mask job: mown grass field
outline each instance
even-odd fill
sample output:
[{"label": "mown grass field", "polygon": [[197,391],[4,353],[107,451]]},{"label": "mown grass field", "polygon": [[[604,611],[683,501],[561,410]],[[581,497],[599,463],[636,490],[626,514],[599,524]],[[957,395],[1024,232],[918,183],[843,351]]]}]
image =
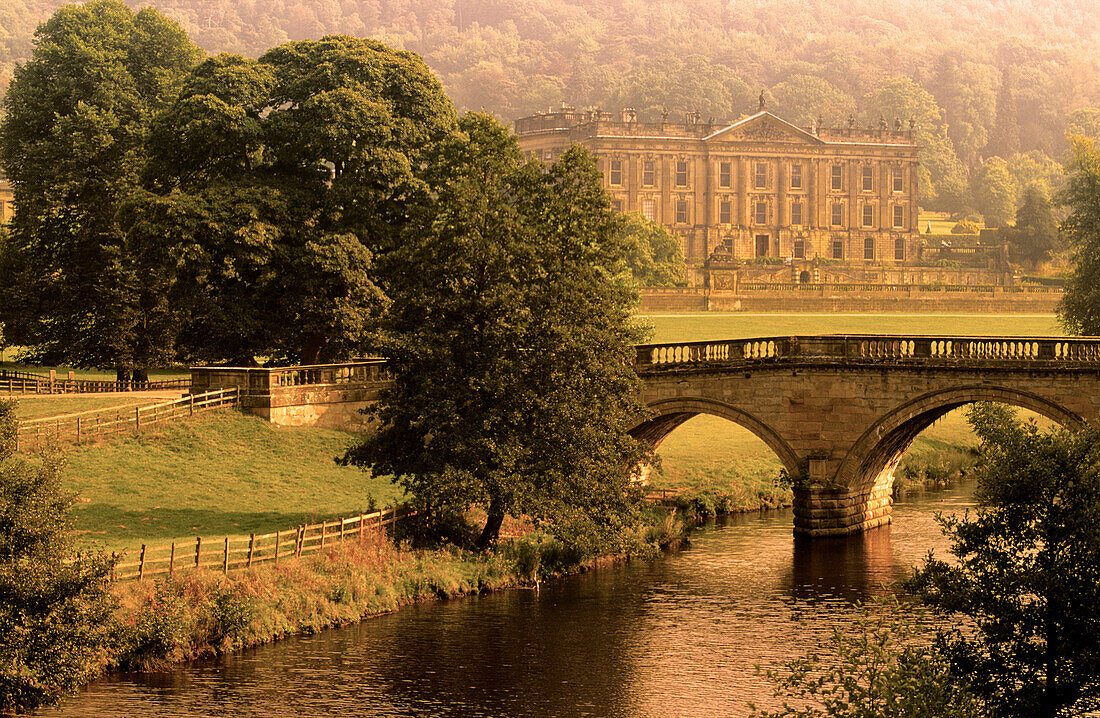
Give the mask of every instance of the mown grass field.
[{"label": "mown grass field", "polygon": [[[135,408],[174,400],[183,395],[181,391],[161,391],[159,392],[131,392],[90,395],[86,394],[72,395],[61,394],[53,395],[18,395],[11,397],[17,401],[16,416],[25,420],[43,418],[104,409],[131,410]],[[0,399],[6,398],[0,395]]]},{"label": "mown grass field", "polygon": [[1054,315],[922,314],[850,314],[828,313],[755,314],[745,313],[657,313],[637,316],[639,323],[652,327],[650,343],[664,343],[762,337],[846,333],[1001,336],[1064,336],[1065,332]]},{"label": "mown grass field", "polygon": [[74,511],[74,526],[84,543],[119,549],[144,542],[162,544],[172,540],[193,541],[196,535],[207,537],[267,532],[368,510],[372,498],[379,505],[389,505],[399,498],[400,489],[357,468],[337,466],[333,460],[355,438],[351,433],[315,428],[278,428],[260,419],[230,410],[166,426],[159,430],[101,444],[89,445],[65,451],[64,484],[78,496]]}]

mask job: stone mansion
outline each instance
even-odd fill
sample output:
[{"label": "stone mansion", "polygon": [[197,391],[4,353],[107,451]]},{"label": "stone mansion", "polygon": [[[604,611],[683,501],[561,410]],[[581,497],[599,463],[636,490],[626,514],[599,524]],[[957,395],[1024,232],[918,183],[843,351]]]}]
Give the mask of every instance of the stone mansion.
[{"label": "stone mansion", "polygon": [[701,263],[713,254],[734,261],[763,257],[797,260],[827,259],[853,264],[899,265],[919,258],[917,151],[912,126],[904,129],[896,119],[892,130],[883,120],[878,129],[858,129],[850,119],[847,128],[798,127],[764,110],[731,124],[702,122],[696,113],[687,113],[683,122],[641,123],[630,108],[617,114],[564,107],[559,111],[516,119],[515,132],[522,151],[544,161],[553,161],[574,144],[581,144],[596,156],[615,209],[638,212],[667,226],[682,238],[684,255],[689,263]]}]

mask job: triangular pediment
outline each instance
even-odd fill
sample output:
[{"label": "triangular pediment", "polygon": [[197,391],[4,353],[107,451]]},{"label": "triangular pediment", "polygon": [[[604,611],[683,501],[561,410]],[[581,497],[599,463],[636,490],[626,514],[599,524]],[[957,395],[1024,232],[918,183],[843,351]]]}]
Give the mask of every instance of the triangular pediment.
[{"label": "triangular pediment", "polygon": [[766,111],[760,111],[704,138],[709,142],[719,141],[742,142],[767,142],[805,144],[824,144],[822,139]]}]

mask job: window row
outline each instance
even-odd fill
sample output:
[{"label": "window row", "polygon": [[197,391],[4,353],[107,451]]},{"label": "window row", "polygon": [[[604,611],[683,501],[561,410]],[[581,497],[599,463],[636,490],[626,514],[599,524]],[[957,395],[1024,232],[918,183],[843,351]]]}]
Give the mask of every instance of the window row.
[{"label": "window row", "polygon": [[[767,225],[771,222],[769,202],[753,202],[751,220],[754,225]],[[789,215],[785,224],[793,226],[801,226],[805,224],[805,219],[803,202],[791,202]],[[733,224],[733,200],[721,200],[718,204],[718,224],[725,225]],[[690,221],[689,208],[690,203],[686,200],[677,200],[674,204],[674,223],[685,224]],[[845,205],[838,203],[830,205],[830,227],[845,227]],[[891,228],[900,229],[905,228],[905,208],[901,205],[894,205],[891,209]],[[876,205],[864,204],[862,208],[862,228],[875,228]],[[650,220],[657,220],[657,199],[644,199],[641,204],[642,215]],[[616,211],[623,211],[623,203],[621,199],[612,199],[612,208]]]},{"label": "window row", "polygon": [[[771,239],[769,235],[755,235],[755,256],[760,257],[771,256]],[[866,236],[863,241],[863,260],[872,262],[878,258],[875,238]],[[839,238],[831,241],[830,254],[831,259],[841,260],[845,259],[845,242]],[[797,238],[792,241],[792,257],[796,259],[806,259],[807,243],[805,239]],[[906,244],[904,238],[899,237],[894,240],[893,257],[895,261],[904,261],[906,257]]]},{"label": "window row", "polygon": [[[609,162],[609,185],[621,187],[624,183],[624,160],[612,158]],[[755,162],[753,168],[753,189],[764,189],[768,188],[768,164],[764,162]],[[689,162],[685,160],[676,160],[674,167],[674,184],[678,187],[687,187],[689,182]],[[719,188],[728,189],[732,188],[733,161],[723,161],[719,162],[718,183]],[[656,187],[656,160],[643,160],[642,165],[642,187]],[[789,188],[793,190],[804,190],[803,177],[803,165],[795,163],[789,166]],[[844,191],[844,165],[834,164],[831,166],[830,189],[834,191]],[[870,192],[874,190],[874,166],[864,165],[861,169],[861,190]],[[904,175],[903,168],[891,168],[890,180],[892,192],[902,192],[904,188]]]}]

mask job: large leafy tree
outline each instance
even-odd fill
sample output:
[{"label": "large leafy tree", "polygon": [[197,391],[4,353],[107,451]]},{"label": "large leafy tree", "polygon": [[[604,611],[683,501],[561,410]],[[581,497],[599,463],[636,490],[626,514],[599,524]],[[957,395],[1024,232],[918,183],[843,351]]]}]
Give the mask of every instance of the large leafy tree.
[{"label": "large leafy tree", "polygon": [[1025,190],[1023,200],[1016,214],[1015,227],[1007,231],[1014,252],[1036,265],[1050,259],[1052,252],[1057,248],[1059,240],[1058,225],[1054,217],[1051,203],[1047,195],[1039,185],[1031,185]]},{"label": "large leafy tree", "polygon": [[1013,217],[1017,209],[1017,199],[1019,188],[1007,162],[999,157],[991,157],[985,161],[972,180],[972,194],[976,208],[981,212],[987,225],[991,227],[1004,227]]},{"label": "large leafy tree", "polygon": [[981,440],[976,513],[940,520],[952,541],[956,564],[929,558],[912,584],[931,605],[969,618],[974,630],[958,630],[940,635],[951,660],[953,674],[971,685],[993,715],[1052,717],[1100,700],[1100,498],[1100,437],[1094,429],[1040,431],[1034,423],[1018,424],[1010,410],[998,405],[978,405],[971,411],[971,422]]},{"label": "large leafy tree", "polygon": [[418,57],[371,40],[329,37],[275,47],[257,61],[224,54],[206,61],[191,74],[178,101],[157,118],[152,132],[150,161],[144,177],[148,192],[135,200],[126,215],[127,236],[144,247],[167,235],[166,289],[187,316],[180,326],[181,343],[191,357],[250,362],[255,355],[307,362],[338,359],[363,350],[383,298],[375,283],[374,256],[392,250],[411,209],[428,198],[426,151],[455,131],[454,111],[439,84]]},{"label": "large leafy tree", "polygon": [[187,72],[201,56],[181,28],[151,8],[134,14],[119,0],[93,0],[83,5],[66,5],[37,30],[34,57],[17,71],[5,99],[5,113],[0,128],[0,161],[12,183],[16,212],[0,270],[0,314],[10,340],[27,347],[35,360],[138,370],[163,361],[173,348],[160,341],[143,306],[144,278],[136,268],[115,216],[121,204],[134,189],[145,158],[145,138],[152,115],[174,99]]},{"label": "large leafy tree", "polygon": [[106,585],[111,562],[106,558],[75,555],[68,540],[67,513],[72,500],[61,490],[59,462],[51,457],[36,467],[13,458],[15,423],[13,404],[0,401],[0,714],[27,712],[57,702],[65,693],[79,686],[98,670],[108,644],[112,606]]},{"label": "large leafy tree", "polygon": [[463,511],[472,504],[482,505],[488,517],[478,542],[483,548],[496,539],[506,514],[556,519],[555,526],[614,526],[628,509],[628,474],[642,456],[640,444],[626,433],[642,412],[631,362],[635,335],[630,319],[636,296],[623,266],[626,250],[591,156],[576,147],[550,167],[524,162],[513,137],[490,117],[474,114],[461,119],[463,134],[445,145],[431,162],[439,194],[405,229],[399,247],[386,257],[392,303],[385,325],[386,351],[395,380],[377,406],[378,432],[347,453],[347,460],[368,467],[377,475],[392,475],[425,506]]},{"label": "large leafy tree", "polygon": [[1059,308],[1059,317],[1068,329],[1075,334],[1094,335],[1100,334],[1100,153],[1093,139],[1077,135],[1072,142],[1072,160],[1068,166],[1069,178],[1061,199],[1069,212],[1061,227],[1063,235],[1073,251],[1073,270],[1066,286],[1066,290]]},{"label": "large leafy tree", "polygon": [[623,215],[621,238],[625,251],[625,262],[639,285],[654,287],[671,287],[684,282],[685,266],[680,239],[669,231],[667,227],[636,212],[630,212]]}]

